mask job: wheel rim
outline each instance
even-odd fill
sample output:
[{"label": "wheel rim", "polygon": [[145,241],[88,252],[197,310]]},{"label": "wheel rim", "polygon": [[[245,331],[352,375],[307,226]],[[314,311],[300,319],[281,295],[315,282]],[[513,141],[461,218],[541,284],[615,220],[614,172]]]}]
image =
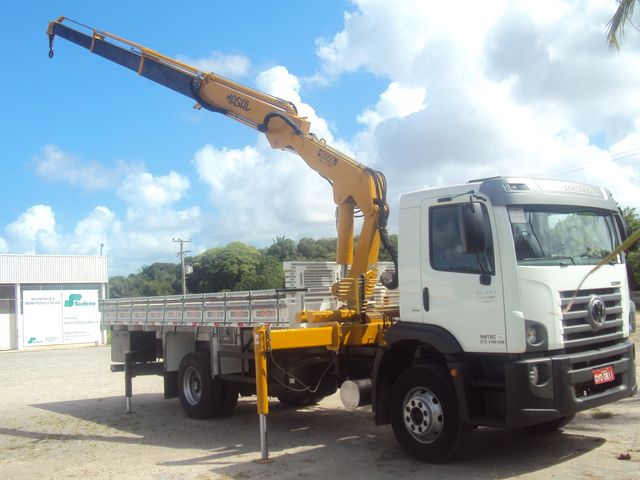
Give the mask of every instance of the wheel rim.
[{"label": "wheel rim", "polygon": [[195,406],[199,403],[202,396],[202,379],[197,369],[190,366],[185,370],[183,378],[183,388],[184,396],[188,403]]},{"label": "wheel rim", "polygon": [[434,393],[428,389],[420,387],[410,390],[405,397],[403,404],[403,419],[405,427],[411,436],[420,443],[428,444],[437,440],[442,432],[444,421],[444,416],[440,401]]}]

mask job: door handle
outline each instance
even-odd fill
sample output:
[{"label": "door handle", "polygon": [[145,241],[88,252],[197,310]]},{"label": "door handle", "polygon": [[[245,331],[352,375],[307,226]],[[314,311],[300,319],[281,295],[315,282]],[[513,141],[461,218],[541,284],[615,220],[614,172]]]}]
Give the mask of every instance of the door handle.
[{"label": "door handle", "polygon": [[422,296],[423,300],[423,306],[425,311],[429,311],[430,306],[429,299],[429,291],[428,287],[424,287],[426,288],[423,288]]}]

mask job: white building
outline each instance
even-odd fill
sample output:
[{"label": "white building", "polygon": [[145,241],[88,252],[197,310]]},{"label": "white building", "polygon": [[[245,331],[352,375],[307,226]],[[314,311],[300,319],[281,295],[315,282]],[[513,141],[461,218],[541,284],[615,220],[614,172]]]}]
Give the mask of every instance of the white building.
[{"label": "white building", "polygon": [[105,298],[108,283],[107,257],[100,256],[30,255],[0,254],[0,350],[21,349],[46,345],[58,345],[101,342],[99,300]]}]

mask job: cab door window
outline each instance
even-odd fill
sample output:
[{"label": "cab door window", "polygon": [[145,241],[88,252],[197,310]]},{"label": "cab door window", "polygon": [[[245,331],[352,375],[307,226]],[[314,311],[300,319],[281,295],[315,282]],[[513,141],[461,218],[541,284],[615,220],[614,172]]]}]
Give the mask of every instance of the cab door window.
[{"label": "cab door window", "polygon": [[430,209],[429,237],[430,251],[430,264],[434,270],[465,273],[481,274],[485,273],[494,274],[494,261],[493,244],[489,219],[486,207],[482,204],[482,210],[484,221],[485,248],[483,252],[465,252],[463,248],[461,224],[461,205],[447,205],[449,206],[434,207]]}]

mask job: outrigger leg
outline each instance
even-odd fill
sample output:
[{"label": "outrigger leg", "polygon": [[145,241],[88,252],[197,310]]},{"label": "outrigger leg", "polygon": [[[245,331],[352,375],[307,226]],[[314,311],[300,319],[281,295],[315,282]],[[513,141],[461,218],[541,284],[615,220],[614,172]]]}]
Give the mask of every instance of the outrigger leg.
[{"label": "outrigger leg", "polygon": [[265,326],[259,326],[254,329],[254,349],[256,376],[257,409],[259,414],[260,426],[261,461],[267,461],[269,457],[267,437],[267,418],[269,406],[268,401],[267,370],[267,362],[266,355],[267,349],[266,330]]}]

